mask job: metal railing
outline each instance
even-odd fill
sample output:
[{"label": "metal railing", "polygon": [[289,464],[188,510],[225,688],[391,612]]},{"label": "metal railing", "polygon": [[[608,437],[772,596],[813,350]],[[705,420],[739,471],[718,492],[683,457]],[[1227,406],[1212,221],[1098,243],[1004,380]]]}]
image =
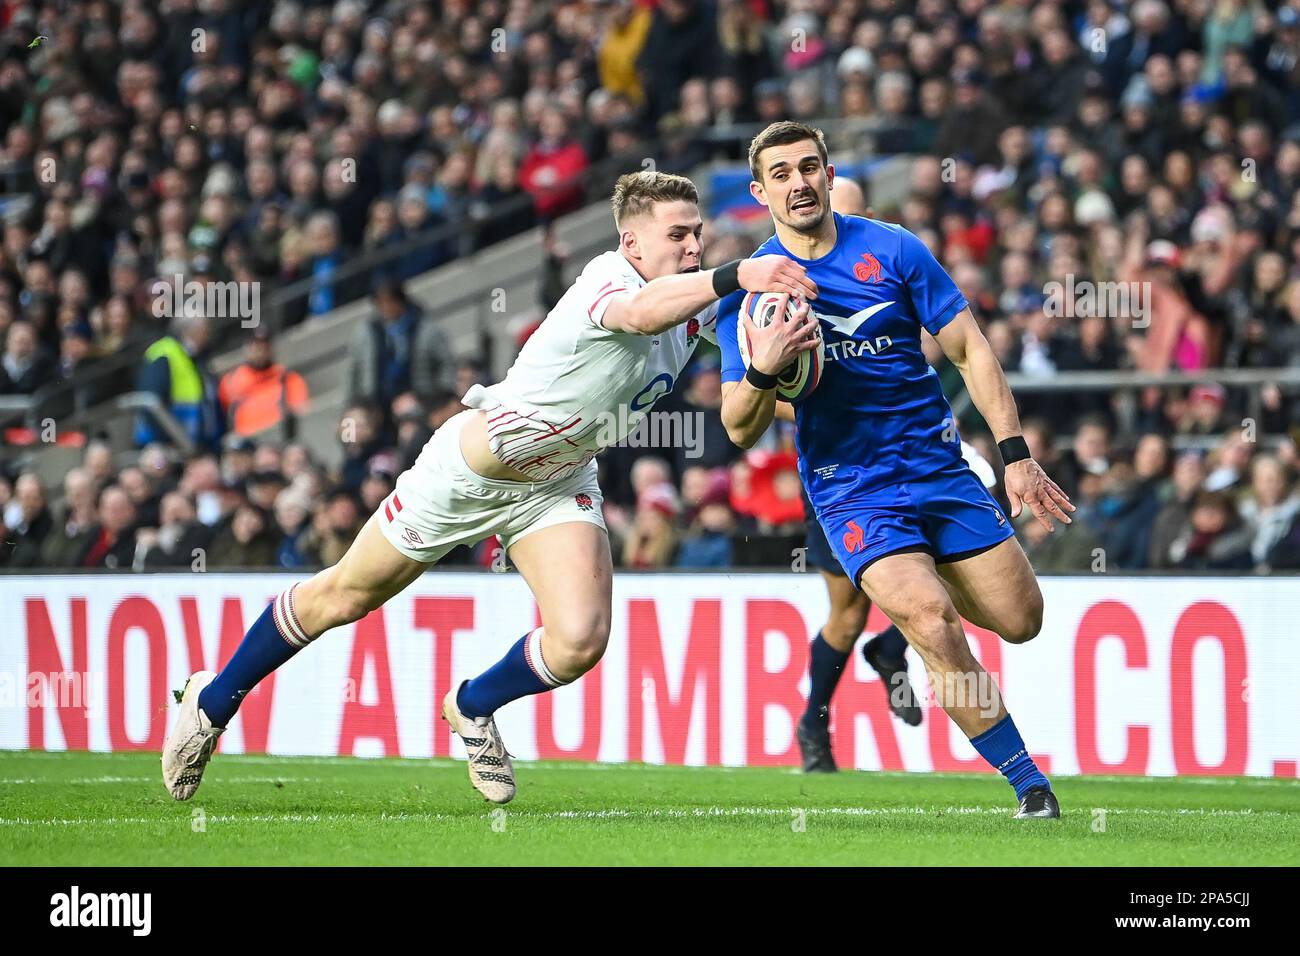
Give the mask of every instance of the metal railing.
[{"label": "metal railing", "polygon": [[[78,412],[58,424],[58,431],[64,434],[93,432],[97,427],[123,415],[145,414],[165,433],[179,455],[188,456],[194,452],[195,447],[187,432],[162,401],[151,392],[129,392],[108,399],[92,408]],[[24,416],[29,414],[30,397],[2,396],[0,400],[0,423],[5,413],[21,409]],[[31,445],[0,446],[0,457],[18,457],[31,454],[45,447],[45,442]],[[38,426],[29,426],[36,430]]]},{"label": "metal railing", "polygon": [[[1135,391],[1147,388],[1170,389],[1209,385],[1246,390],[1249,416],[1257,420],[1263,415],[1263,387],[1271,385],[1300,388],[1300,366],[1263,369],[1210,369],[1194,372],[1173,371],[1157,373],[1134,370],[1057,372],[1048,377],[1009,371],[1005,377],[1014,394],[1027,394],[1073,392],[1103,392],[1120,395],[1121,417],[1131,426],[1136,416]],[[955,417],[960,418],[974,409],[970,394],[964,388],[949,401]]]}]

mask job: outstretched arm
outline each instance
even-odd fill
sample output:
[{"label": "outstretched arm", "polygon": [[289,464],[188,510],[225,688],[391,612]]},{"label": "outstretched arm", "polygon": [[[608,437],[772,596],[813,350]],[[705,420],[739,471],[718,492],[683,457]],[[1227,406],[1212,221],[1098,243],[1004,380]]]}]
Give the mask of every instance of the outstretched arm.
[{"label": "outstretched arm", "polygon": [[[788,293],[814,299],[818,289],[799,263],[778,254],[737,261],[714,270],[665,276],[653,279],[634,293],[621,292],[613,296],[603,315],[602,324],[609,330],[645,335],[659,334],[693,317],[712,302],[728,294],[737,287],[748,291]],[[723,274],[725,270],[734,270],[734,279]]]},{"label": "outstretched arm", "polygon": [[[935,338],[947,357],[959,370],[976,408],[988,423],[996,442],[1018,439],[1023,443],[1017,408],[1000,364],[970,311],[967,307],[936,333]],[[1023,502],[1048,531],[1054,530],[1052,515],[1068,525],[1072,520],[1067,513],[1075,510],[1068,497],[1031,457],[1014,459],[1006,466],[1004,480],[1013,518],[1019,515]]]}]

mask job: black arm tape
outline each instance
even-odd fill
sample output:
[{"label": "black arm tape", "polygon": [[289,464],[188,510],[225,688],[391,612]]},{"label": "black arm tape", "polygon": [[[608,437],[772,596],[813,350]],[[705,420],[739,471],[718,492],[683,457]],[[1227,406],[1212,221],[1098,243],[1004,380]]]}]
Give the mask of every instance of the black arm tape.
[{"label": "black arm tape", "polygon": [[712,270],[712,281],[713,289],[718,298],[722,298],[741,289],[738,277],[738,269],[741,259],[735,259]]},{"label": "black arm tape", "polygon": [[746,372],[745,378],[756,388],[760,390],[770,390],[776,388],[779,376],[761,372],[751,365]]},{"label": "black arm tape", "polygon": [[1031,458],[1027,444],[1022,436],[1013,436],[998,443],[998,448],[1003,461],[1004,465]]}]

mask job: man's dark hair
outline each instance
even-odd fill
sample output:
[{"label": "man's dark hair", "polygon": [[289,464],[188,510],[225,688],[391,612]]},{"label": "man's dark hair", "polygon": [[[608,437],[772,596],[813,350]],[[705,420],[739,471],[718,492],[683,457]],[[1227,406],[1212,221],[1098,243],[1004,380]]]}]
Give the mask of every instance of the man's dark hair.
[{"label": "man's dark hair", "polygon": [[755,181],[760,182],[764,181],[759,162],[760,152],[772,147],[792,144],[806,140],[811,140],[815,143],[823,165],[828,164],[828,153],[824,136],[821,130],[804,123],[793,121],[779,121],[768,126],[753,139],[749,147],[748,160],[752,175]]},{"label": "man's dark hair", "polygon": [[373,290],[373,296],[376,300],[386,298],[390,298],[404,306],[410,303],[401,283],[388,277],[377,281]]}]

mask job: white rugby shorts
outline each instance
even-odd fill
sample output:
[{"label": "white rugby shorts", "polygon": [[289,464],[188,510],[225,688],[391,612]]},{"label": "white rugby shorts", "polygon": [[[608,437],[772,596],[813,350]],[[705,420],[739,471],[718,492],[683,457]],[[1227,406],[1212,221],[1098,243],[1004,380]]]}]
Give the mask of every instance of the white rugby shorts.
[{"label": "white rugby shorts", "polygon": [[597,482],[595,462],[566,478],[530,483],[484,478],[470,469],[460,448],[460,433],[471,416],[482,412],[471,410],[459,413],[444,424],[426,444],[414,465],[399,476],[394,489],[375,514],[385,538],[401,553],[417,561],[433,564],[458,545],[471,545],[497,534],[507,552],[514,543],[537,530],[577,520],[606,529],[602,514],[603,498]]}]

